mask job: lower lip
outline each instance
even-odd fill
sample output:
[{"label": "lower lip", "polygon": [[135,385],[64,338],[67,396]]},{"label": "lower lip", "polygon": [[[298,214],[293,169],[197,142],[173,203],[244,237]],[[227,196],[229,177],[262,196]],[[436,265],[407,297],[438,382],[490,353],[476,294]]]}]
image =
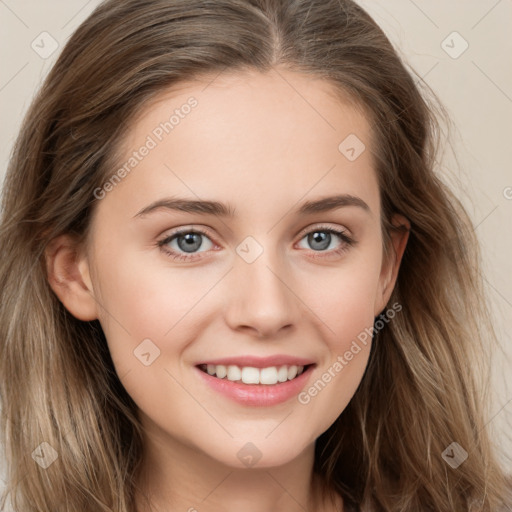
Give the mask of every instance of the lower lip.
[{"label": "lower lip", "polygon": [[273,385],[253,384],[246,384],[230,381],[225,378],[221,379],[210,375],[197,367],[195,368],[207,385],[217,392],[235,401],[244,405],[257,406],[262,407],[276,405],[285,402],[298,395],[303,388],[312,372],[315,365],[309,365],[302,374],[292,380]]}]

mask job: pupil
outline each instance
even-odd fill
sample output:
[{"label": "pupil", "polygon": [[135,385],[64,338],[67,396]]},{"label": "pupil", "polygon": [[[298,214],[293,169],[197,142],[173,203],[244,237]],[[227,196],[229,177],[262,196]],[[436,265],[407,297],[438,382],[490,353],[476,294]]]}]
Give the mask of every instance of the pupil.
[{"label": "pupil", "polygon": [[[183,251],[192,252],[200,248],[201,244],[201,234],[197,233],[189,233],[178,238],[178,244]],[[308,235],[309,242],[315,249],[320,250],[325,250],[329,246],[331,237],[331,233],[321,232],[315,232]],[[180,243],[181,240],[185,240],[185,244]],[[319,244],[319,245],[315,247],[315,244]]]},{"label": "pupil", "polygon": [[[330,233],[320,232],[314,232],[309,235],[310,239],[309,241],[312,245],[312,246],[318,250],[325,250],[329,246],[331,237]],[[315,242],[316,243],[320,243],[320,246],[314,247]]]},{"label": "pupil", "polygon": [[[192,252],[200,248],[201,244],[201,235],[197,233],[189,233],[178,238],[178,244],[181,249],[188,252]],[[185,245],[179,242],[184,239],[186,241]]]}]

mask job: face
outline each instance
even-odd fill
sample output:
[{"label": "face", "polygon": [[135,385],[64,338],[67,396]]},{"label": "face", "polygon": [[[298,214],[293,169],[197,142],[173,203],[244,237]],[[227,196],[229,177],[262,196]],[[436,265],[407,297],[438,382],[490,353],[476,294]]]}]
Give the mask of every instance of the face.
[{"label": "face", "polygon": [[361,336],[385,307],[394,282],[394,267],[383,260],[379,191],[372,158],[371,135],[367,119],[349,102],[340,102],[327,82],[284,71],[265,75],[256,73],[222,75],[207,86],[208,81],[191,83],[162,95],[137,118],[123,144],[122,173],[114,169],[98,197],[88,243],[79,267],[85,283],[94,297],[94,316],[100,319],[119,378],[137,405],[145,427],[163,442],[178,442],[227,465],[241,467],[247,464],[247,455],[260,457],[259,467],[280,465],[297,457],[337,419],[355,393],[366,367],[371,343]]}]

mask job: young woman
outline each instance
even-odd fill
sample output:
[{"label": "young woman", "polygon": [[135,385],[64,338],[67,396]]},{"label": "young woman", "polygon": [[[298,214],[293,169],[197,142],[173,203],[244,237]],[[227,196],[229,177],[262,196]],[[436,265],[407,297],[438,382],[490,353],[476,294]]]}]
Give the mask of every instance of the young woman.
[{"label": "young woman", "polygon": [[0,382],[3,442],[8,464],[7,497],[16,511],[195,511],[437,511],[498,511],[510,506],[506,475],[499,465],[486,428],[484,353],[493,340],[482,296],[475,237],[465,211],[435,172],[436,117],[380,28],[359,6],[348,0],[110,0],[100,5],[71,37],[28,112],[15,147],[4,188],[0,241]]}]

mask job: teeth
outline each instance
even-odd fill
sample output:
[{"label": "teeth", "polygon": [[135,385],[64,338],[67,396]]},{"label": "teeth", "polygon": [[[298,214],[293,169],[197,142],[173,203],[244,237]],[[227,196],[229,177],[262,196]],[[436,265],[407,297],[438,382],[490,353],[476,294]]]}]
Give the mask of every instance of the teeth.
[{"label": "teeth", "polygon": [[276,367],[268,367],[270,368],[265,368],[261,369],[258,373],[260,374],[259,376],[261,384],[271,385],[276,384],[278,381],[278,371]]},{"label": "teeth", "polygon": [[[243,383],[248,384],[260,384],[260,372],[257,368],[249,367],[244,367],[241,371],[241,378]],[[236,380],[234,379],[228,379],[231,380]]]},{"label": "teeth", "polygon": [[214,366],[214,370],[215,369],[213,374],[216,374],[218,378],[222,378],[226,377],[227,373],[227,369],[226,366],[222,365],[217,365],[215,368],[215,365],[211,365]]},{"label": "teeth", "polygon": [[277,372],[278,381],[281,382],[286,382],[288,379],[288,367],[286,366],[281,366]]},{"label": "teeth", "polygon": [[288,380],[292,380],[304,372],[304,366],[293,365],[289,366],[284,365],[279,367],[256,368],[254,367],[241,367],[234,365],[224,366],[226,365],[219,365],[207,364],[200,367],[209,374],[221,379],[225,378],[234,382],[241,381],[246,384],[257,384],[272,385],[285,382]]},{"label": "teeth", "polygon": [[238,366],[231,365],[227,367],[227,379],[231,381],[236,381],[240,380],[242,376],[242,372]]},{"label": "teeth", "polygon": [[293,365],[288,368],[288,379],[291,380],[296,377],[298,368],[296,367],[298,366]]}]

